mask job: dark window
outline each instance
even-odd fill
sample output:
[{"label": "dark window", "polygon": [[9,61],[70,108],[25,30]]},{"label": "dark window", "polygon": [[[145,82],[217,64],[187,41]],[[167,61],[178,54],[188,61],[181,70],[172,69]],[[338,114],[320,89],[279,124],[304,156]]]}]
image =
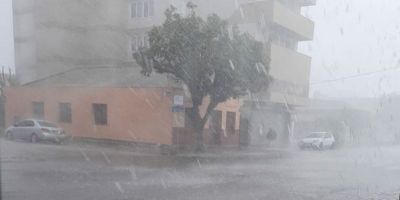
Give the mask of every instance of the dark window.
[{"label": "dark window", "polygon": [[72,121],[72,113],[71,104],[69,103],[59,103],[59,122],[67,123],[71,123]]},{"label": "dark window", "polygon": [[138,1],[137,4],[137,11],[136,15],[137,13],[136,17],[141,18],[139,17],[143,17],[143,1]]},{"label": "dark window", "polygon": [[145,1],[144,4],[144,17],[148,17],[149,15],[149,2]]},{"label": "dark window", "polygon": [[145,17],[149,17],[154,15],[154,1],[152,0],[135,0],[135,1],[131,3],[130,7],[131,11],[131,18],[138,18]]},{"label": "dark window", "polygon": [[24,120],[20,122],[17,124],[17,127],[33,127],[34,126],[34,122],[30,120]]},{"label": "dark window", "polygon": [[220,131],[222,128],[222,112],[217,110],[214,110],[212,113],[210,120],[211,119],[210,127],[211,126],[210,128],[214,131]]},{"label": "dark window", "polygon": [[33,112],[33,117],[39,119],[43,119],[44,117],[44,103],[42,102],[32,102]]},{"label": "dark window", "polygon": [[149,0],[149,16],[154,16],[154,1],[153,0]]},{"label": "dark window", "polygon": [[34,127],[35,126],[33,121],[29,120],[27,120],[24,125],[27,127]]},{"label": "dark window", "polygon": [[137,8],[137,4],[138,3],[135,2],[131,3],[131,18],[136,18],[137,14],[137,10],[136,12]]},{"label": "dark window", "polygon": [[107,105],[105,104],[93,104],[93,109],[94,121],[96,125],[107,125]]},{"label": "dark window", "polygon": [[236,117],[236,113],[234,112],[227,112],[226,119],[226,129],[227,133],[232,134],[236,133],[235,132],[235,127]]}]

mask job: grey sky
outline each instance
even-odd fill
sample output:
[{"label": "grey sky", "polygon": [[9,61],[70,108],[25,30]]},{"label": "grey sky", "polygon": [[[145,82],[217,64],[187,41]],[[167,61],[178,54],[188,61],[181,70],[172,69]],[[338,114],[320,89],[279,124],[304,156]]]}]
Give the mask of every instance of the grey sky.
[{"label": "grey sky", "polygon": [[[305,14],[316,22],[315,33],[315,40],[310,44],[303,44],[301,48],[307,54],[313,56],[311,82],[316,82],[365,73],[378,70],[400,66],[400,34],[399,30],[400,24],[400,0],[317,0],[317,6],[306,9]],[[393,70],[359,78],[322,84],[312,85],[311,94],[321,93],[332,97],[375,96],[400,92],[400,67],[399,70]]]},{"label": "grey sky", "polygon": [[12,10],[11,1],[13,0],[0,0],[0,66],[10,67],[14,68],[14,57],[13,42],[12,21]]},{"label": "grey sky", "polygon": [[[349,76],[372,71],[400,66],[400,0],[317,0],[317,5],[304,10],[305,14],[316,22],[314,41],[301,44],[300,50],[313,57],[311,79],[312,83]],[[400,69],[354,79],[320,84],[312,84],[311,95],[321,94],[333,97],[366,96],[378,96],[395,92],[400,92]],[[13,49],[11,0],[0,0],[0,65],[14,67]]]}]

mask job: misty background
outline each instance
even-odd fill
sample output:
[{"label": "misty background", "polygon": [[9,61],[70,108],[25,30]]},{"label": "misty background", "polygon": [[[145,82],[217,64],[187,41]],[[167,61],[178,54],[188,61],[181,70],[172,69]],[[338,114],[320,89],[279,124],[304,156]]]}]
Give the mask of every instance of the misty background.
[{"label": "misty background", "polygon": [[[400,75],[400,51],[400,30],[399,23],[400,1],[396,0],[318,0],[317,5],[303,9],[303,14],[315,22],[315,36],[314,41],[300,43],[299,50],[312,57],[312,64],[310,97],[319,98],[333,98],[378,97],[400,93],[400,79],[396,78]],[[14,57],[12,23],[12,0],[0,0],[0,66],[14,68]]]}]

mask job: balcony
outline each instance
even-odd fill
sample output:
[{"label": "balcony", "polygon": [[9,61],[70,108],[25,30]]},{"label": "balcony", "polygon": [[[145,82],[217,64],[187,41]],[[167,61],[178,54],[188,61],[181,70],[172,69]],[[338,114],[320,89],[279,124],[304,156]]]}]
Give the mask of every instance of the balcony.
[{"label": "balcony", "polygon": [[[307,56],[290,49],[285,48],[275,44],[271,44],[269,49],[270,61],[270,75],[274,78],[274,82],[271,84],[270,91],[270,100],[274,102],[285,103],[283,96],[291,99],[290,104],[297,104],[302,104],[300,99],[308,98],[309,92],[309,84],[310,72],[311,58]],[[296,103],[295,103],[295,99],[300,100]],[[287,98],[286,101],[290,101]]]},{"label": "balcony", "polygon": [[270,49],[270,73],[274,78],[279,80],[286,81],[296,84],[307,84],[308,86],[310,73],[311,58],[307,56],[290,49],[285,48],[275,44],[271,44]]},{"label": "balcony", "polygon": [[310,20],[299,13],[293,11],[281,3],[275,0],[268,0],[264,1],[260,1],[244,4],[240,7],[242,8],[238,10],[230,17],[230,22],[234,24],[255,24],[258,26],[270,26],[268,28],[277,33],[284,32],[291,37],[299,41],[303,41],[312,40],[314,35],[314,23]]},{"label": "balcony", "polygon": [[275,0],[272,4],[272,15],[270,15],[271,19],[270,20],[273,24],[278,26],[277,29],[283,28],[293,33],[293,35],[299,39],[299,41],[312,40],[314,35],[314,24],[312,21],[298,13],[296,13],[287,8],[283,5],[280,3],[276,1]]}]

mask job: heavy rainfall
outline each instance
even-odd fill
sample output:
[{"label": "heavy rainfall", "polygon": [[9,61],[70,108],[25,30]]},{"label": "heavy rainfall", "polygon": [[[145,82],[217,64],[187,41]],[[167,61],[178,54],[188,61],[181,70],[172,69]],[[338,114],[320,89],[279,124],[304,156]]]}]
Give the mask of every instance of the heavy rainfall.
[{"label": "heavy rainfall", "polygon": [[140,199],[146,200],[181,199],[253,199],[331,200],[336,199],[394,200],[400,197],[400,1],[396,0],[80,0],[1,0],[0,5],[0,182],[0,199],[12,200],[97,199],[117,200]]}]

